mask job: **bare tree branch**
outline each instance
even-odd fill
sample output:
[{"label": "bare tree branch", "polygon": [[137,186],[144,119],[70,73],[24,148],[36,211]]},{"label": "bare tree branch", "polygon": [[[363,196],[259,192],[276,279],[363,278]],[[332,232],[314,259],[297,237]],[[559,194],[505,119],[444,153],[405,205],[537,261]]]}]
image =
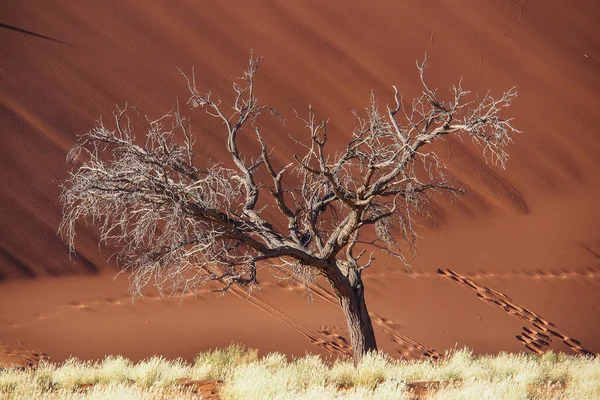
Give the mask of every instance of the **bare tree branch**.
[{"label": "bare tree branch", "polygon": [[[190,289],[210,281],[220,281],[224,292],[236,284],[251,288],[257,284],[257,263],[267,262],[285,275],[311,279],[320,274],[329,280],[347,317],[353,343],[359,355],[376,347],[364,299],[361,272],[373,264],[374,252],[366,259],[367,247],[404,259],[403,242],[413,250],[417,235],[414,225],[414,215],[427,212],[431,192],[442,192],[455,195],[465,192],[445,176],[445,166],[430,144],[445,136],[469,136],[490,163],[504,168],[508,157],[507,148],[517,130],[503,114],[518,94],[513,87],[496,98],[488,92],[483,97],[471,99],[461,82],[450,88],[450,96],[444,97],[426,81],[427,56],[417,67],[422,88],[421,94],[407,105],[394,85],[394,104],[382,112],[373,94],[364,112],[354,112],[357,123],[344,149],[330,148],[328,120],[319,120],[311,105],[306,117],[299,117],[308,135],[301,143],[305,152],[293,156],[295,161],[279,168],[273,163],[272,153],[257,123],[257,118],[266,110],[279,115],[256,98],[254,81],[261,59],[251,57],[243,75],[233,85],[233,101],[227,104],[198,89],[194,73],[185,77],[190,94],[187,104],[192,109],[200,108],[221,124],[226,153],[231,159],[232,169],[215,162],[201,169],[193,163],[194,139],[187,120],[177,107],[159,119],[145,119],[143,145],[135,136],[141,114],[131,107],[118,108],[110,128],[100,119],[96,127],[82,137],[68,156],[76,164],[62,189],[63,217],[60,229],[73,249],[77,220],[90,219],[99,227],[102,241],[118,244],[121,249],[117,259],[133,271],[133,291],[138,292],[150,282],[164,290]],[[240,135],[250,134],[260,144],[260,154],[251,155],[239,145]],[[360,240],[369,225],[374,236],[372,240]],[[282,230],[273,211],[287,220],[287,227]],[[267,180],[258,177],[261,170],[266,170]],[[262,190],[271,195],[260,199]]]}]

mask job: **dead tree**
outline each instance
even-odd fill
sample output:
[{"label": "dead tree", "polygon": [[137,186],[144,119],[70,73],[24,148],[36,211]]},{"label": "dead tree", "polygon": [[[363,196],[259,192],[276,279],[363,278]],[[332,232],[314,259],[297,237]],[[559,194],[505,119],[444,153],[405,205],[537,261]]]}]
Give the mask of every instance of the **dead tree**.
[{"label": "dead tree", "polygon": [[[432,192],[463,193],[444,174],[445,168],[430,144],[448,135],[469,137],[482,148],[486,160],[503,168],[508,156],[506,150],[516,130],[508,119],[500,115],[516,96],[514,87],[496,98],[487,93],[482,97],[466,100],[469,94],[460,84],[450,87],[450,95],[445,101],[425,81],[426,60],[417,64],[423,93],[407,105],[395,89],[394,104],[381,110],[373,96],[364,113],[354,113],[358,123],[344,148],[329,149],[327,122],[319,120],[311,106],[303,119],[308,135],[303,142],[305,150],[283,167],[276,165],[269,147],[257,123],[257,117],[268,110],[255,96],[254,79],[260,60],[251,58],[243,76],[233,85],[235,100],[226,107],[212,96],[199,90],[193,76],[186,77],[191,95],[187,104],[193,109],[200,108],[220,122],[226,144],[223,150],[231,159],[230,167],[215,162],[202,168],[193,164],[194,141],[187,121],[176,109],[158,120],[148,121],[149,128],[142,145],[137,142],[128,118],[129,108],[119,109],[111,129],[102,122],[81,138],[68,157],[73,161],[80,160],[65,183],[62,198],[64,209],[61,230],[73,248],[76,220],[89,218],[98,225],[102,241],[120,245],[119,259],[133,272],[133,290],[137,291],[150,282],[163,289],[187,289],[211,281],[220,281],[224,292],[234,284],[252,288],[257,282],[257,264],[268,263],[292,276],[324,276],[339,300],[347,322],[355,360],[376,349],[376,340],[365,301],[362,272],[373,263],[375,251],[381,251],[403,258],[403,243],[413,244],[416,237],[412,216],[423,210]],[[239,135],[252,135],[260,146],[260,154],[248,155],[239,145]],[[262,169],[268,181],[257,181],[257,171]]]}]

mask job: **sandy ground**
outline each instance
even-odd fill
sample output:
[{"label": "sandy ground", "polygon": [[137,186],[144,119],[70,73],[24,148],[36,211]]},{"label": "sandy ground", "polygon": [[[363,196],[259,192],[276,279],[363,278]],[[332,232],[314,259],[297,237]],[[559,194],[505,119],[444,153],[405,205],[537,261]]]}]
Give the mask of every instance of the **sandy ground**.
[{"label": "sandy ground", "polygon": [[[515,140],[506,172],[491,167],[467,144],[449,140],[439,149],[453,176],[461,181],[469,193],[456,202],[437,203],[433,218],[423,222],[417,256],[410,275],[397,261],[382,256],[366,274],[367,297],[380,347],[395,356],[418,357],[433,351],[442,352],[456,345],[472,347],[476,352],[523,351],[527,342],[552,337],[551,349],[600,352],[600,184],[600,143],[598,135],[600,100],[600,3],[591,0],[579,1],[575,7],[561,1],[369,1],[201,1],[53,2],[4,0],[0,6],[0,170],[0,327],[1,361],[21,356],[25,363],[46,355],[58,361],[73,355],[90,360],[117,353],[137,360],[154,354],[190,359],[199,351],[236,342],[268,351],[299,355],[309,352],[334,355],[347,353],[343,316],[326,290],[317,287],[309,297],[301,287],[278,281],[263,270],[263,290],[250,297],[238,292],[223,296],[202,292],[193,297],[162,299],[151,292],[134,303],[128,295],[126,275],[114,279],[116,267],[106,261],[111,251],[98,247],[93,227],[82,226],[77,242],[78,254],[70,260],[66,244],[56,233],[60,221],[59,186],[69,170],[64,158],[78,135],[90,129],[101,114],[108,118],[117,105],[132,104],[156,117],[187,97],[185,82],[176,67],[189,71],[194,65],[198,84],[226,97],[232,79],[244,66],[251,51],[266,58],[258,76],[258,95],[290,118],[289,133],[296,135],[300,128],[291,116],[310,102],[323,117],[330,117],[333,140],[342,144],[355,124],[349,111],[366,105],[371,88],[384,101],[391,101],[393,83],[410,99],[418,90],[415,60],[431,55],[431,85],[443,88],[463,77],[465,87],[481,93],[489,88],[497,93],[516,85],[520,94],[512,109],[516,126],[524,132]],[[197,157],[222,158],[222,144],[216,131],[196,127],[202,144]],[[271,135],[269,139],[279,150],[294,147],[287,135]],[[459,278],[437,273],[450,268]]]}]

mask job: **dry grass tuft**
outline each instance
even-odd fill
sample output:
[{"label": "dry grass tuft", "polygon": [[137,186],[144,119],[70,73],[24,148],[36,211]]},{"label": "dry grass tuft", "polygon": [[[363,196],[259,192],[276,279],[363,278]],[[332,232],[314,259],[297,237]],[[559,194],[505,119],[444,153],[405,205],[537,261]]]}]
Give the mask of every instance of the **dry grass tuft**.
[{"label": "dry grass tuft", "polygon": [[259,358],[256,350],[249,350],[237,345],[199,354],[192,365],[179,360],[170,361],[160,357],[154,357],[135,364],[125,358],[112,356],[96,363],[70,359],[59,365],[43,362],[35,369],[14,369],[0,370],[0,399],[131,399],[198,398],[197,386],[210,381],[214,390],[217,381],[220,397],[227,400],[244,399],[411,399],[416,398],[439,399],[583,399],[600,398],[600,358],[566,355],[549,352],[540,357],[528,354],[501,354],[493,356],[473,356],[472,352],[466,349],[451,351],[442,361],[398,361],[382,353],[369,354],[356,368],[350,360],[339,360],[332,363],[325,362],[318,356],[310,355],[289,361],[284,355],[275,353]]}]

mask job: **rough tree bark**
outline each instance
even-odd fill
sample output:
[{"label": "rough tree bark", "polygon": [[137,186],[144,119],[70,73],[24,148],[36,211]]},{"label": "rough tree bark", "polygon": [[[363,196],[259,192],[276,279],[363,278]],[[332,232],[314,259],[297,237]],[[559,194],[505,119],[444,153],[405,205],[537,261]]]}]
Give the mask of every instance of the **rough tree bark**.
[{"label": "rough tree bark", "polygon": [[[358,363],[361,357],[370,352],[377,351],[376,340],[372,323],[367,307],[364,295],[364,288],[360,271],[356,268],[342,267],[331,268],[332,273],[327,277],[339,301],[347,323],[350,341],[353,351],[354,362]],[[341,276],[335,271],[347,270],[347,276]]]},{"label": "rough tree bark", "polygon": [[[262,112],[274,110],[260,104],[255,95],[254,79],[260,59],[251,58],[244,75],[233,86],[235,99],[226,107],[217,99],[197,90],[195,76],[186,77],[190,93],[188,104],[191,109],[201,108],[222,124],[225,154],[231,157],[231,169],[215,162],[195,166],[193,154],[194,141],[187,119],[176,109],[156,120],[147,120],[145,145],[135,141],[136,125],[129,118],[132,108],[119,109],[114,116],[114,128],[108,129],[100,119],[98,126],[82,136],[68,156],[75,165],[63,188],[63,220],[60,228],[73,250],[76,220],[90,219],[98,225],[102,240],[122,247],[117,259],[133,272],[132,292],[140,293],[143,286],[151,283],[165,291],[190,290],[209,281],[221,282],[223,292],[236,284],[250,289],[257,284],[257,264],[265,263],[295,279],[304,279],[308,285],[319,275],[328,279],[346,318],[355,361],[378,348],[365,300],[362,272],[372,264],[376,250],[404,259],[402,242],[412,251],[416,236],[412,215],[428,209],[429,193],[437,191],[458,194],[463,193],[445,177],[444,166],[430,146],[432,142],[448,135],[468,135],[476,145],[480,145],[487,160],[503,168],[508,156],[506,149],[516,128],[499,114],[511,104],[516,92],[512,88],[497,99],[488,94],[470,101],[463,100],[469,93],[459,84],[451,87],[449,99],[443,101],[424,79],[425,63],[417,64],[422,85],[422,94],[407,105],[395,90],[395,105],[381,112],[374,96],[363,114],[354,113],[358,126],[350,133],[346,148],[329,149],[327,121],[319,121],[311,106],[303,121],[309,137],[303,142],[305,153],[294,156],[295,161],[280,167],[263,137],[257,118]],[[257,155],[239,147],[239,135],[252,135],[261,146]],[[288,227],[280,227],[281,216]],[[272,200],[259,199],[262,194]]]},{"label": "rough tree bark", "polygon": [[364,355],[370,352],[377,351],[377,346],[374,332],[372,322],[367,309],[364,294],[364,288],[359,277],[359,282],[352,286],[349,294],[340,298],[340,304],[347,322],[351,345],[353,350],[353,357],[356,365]]}]

